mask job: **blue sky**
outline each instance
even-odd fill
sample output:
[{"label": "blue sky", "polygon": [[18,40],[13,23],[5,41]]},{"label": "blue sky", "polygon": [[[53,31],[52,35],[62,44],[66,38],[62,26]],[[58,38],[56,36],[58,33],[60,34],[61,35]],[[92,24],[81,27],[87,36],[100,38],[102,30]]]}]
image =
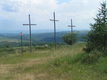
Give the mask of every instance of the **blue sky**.
[{"label": "blue sky", "polygon": [[71,0],[56,0],[59,2],[57,3],[69,2]]},{"label": "blue sky", "polygon": [[70,24],[70,20],[71,18],[73,19],[73,23],[76,27],[75,26],[75,30],[89,30],[90,28],[89,24],[94,22],[93,19],[96,16],[100,2],[104,1],[102,0],[1,0],[0,3],[0,32],[24,32],[28,31],[28,28],[29,27],[21,25],[24,23],[28,23],[28,15],[30,12],[31,16],[32,23],[36,23],[37,25],[38,26],[33,26],[32,29],[34,32],[41,31],[52,31],[53,29],[53,23],[49,21],[50,17],[51,19],[53,15],[52,15],[55,10],[56,13],[56,18],[60,21],[58,22],[57,23],[57,30],[60,31],[67,31],[71,30],[66,26]]}]

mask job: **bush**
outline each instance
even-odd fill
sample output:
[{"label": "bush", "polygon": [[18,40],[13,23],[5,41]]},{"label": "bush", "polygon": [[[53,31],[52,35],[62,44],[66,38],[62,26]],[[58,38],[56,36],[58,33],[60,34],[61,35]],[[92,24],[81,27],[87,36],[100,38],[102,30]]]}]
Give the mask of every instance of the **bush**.
[{"label": "bush", "polygon": [[77,63],[78,62],[87,64],[91,64],[97,62],[97,61],[100,57],[101,56],[103,55],[99,52],[97,51],[93,51],[89,54],[85,53],[78,54],[73,57],[72,60],[73,63]]},{"label": "bush", "polygon": [[70,45],[73,45],[76,41],[76,34],[74,33],[69,33],[63,36],[63,38],[64,42]]},{"label": "bush", "polygon": [[101,55],[96,52],[91,52],[93,53],[89,54],[88,55],[83,58],[85,59],[82,59],[82,63],[91,64],[97,62],[97,60],[101,57],[99,56]]}]

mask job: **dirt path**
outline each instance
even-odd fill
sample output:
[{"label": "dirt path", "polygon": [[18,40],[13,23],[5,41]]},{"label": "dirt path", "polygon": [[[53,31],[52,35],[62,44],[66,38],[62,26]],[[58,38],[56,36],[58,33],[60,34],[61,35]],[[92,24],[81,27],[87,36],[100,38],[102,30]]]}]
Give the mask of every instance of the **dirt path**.
[{"label": "dirt path", "polygon": [[24,68],[29,67],[36,64],[36,65],[43,64],[49,61],[49,60],[55,58],[53,57],[45,57],[43,58],[30,59],[27,59],[26,61],[16,64],[0,64],[0,75],[5,75],[12,71],[13,70],[19,67],[23,67]]}]

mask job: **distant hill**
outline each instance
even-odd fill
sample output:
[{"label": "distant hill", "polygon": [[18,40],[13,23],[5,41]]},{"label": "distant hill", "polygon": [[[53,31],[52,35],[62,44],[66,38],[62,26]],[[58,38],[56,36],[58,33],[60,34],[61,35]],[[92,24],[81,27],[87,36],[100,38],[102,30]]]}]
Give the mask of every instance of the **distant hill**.
[{"label": "distant hill", "polygon": [[[54,38],[54,34],[51,32],[49,33],[33,33],[32,35],[32,39],[33,43],[37,44],[38,43],[53,43],[54,41],[53,36]],[[20,38],[19,34],[11,33],[3,33],[5,34],[0,34],[0,44],[3,44],[3,41],[6,45],[6,42],[11,43],[19,43],[20,42]],[[80,41],[84,41],[84,38],[83,37],[87,35],[88,31],[75,31],[77,34],[77,40]],[[70,32],[64,31],[62,32],[57,32],[57,36],[56,40],[57,38],[57,43],[64,43],[62,39],[62,35],[63,36],[68,33]],[[29,38],[29,34],[24,34],[23,38],[24,42],[28,43]]]}]

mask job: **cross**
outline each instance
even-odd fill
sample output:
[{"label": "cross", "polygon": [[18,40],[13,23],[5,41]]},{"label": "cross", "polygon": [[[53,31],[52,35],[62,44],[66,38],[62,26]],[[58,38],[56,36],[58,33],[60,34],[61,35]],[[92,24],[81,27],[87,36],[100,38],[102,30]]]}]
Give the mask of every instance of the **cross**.
[{"label": "cross", "polygon": [[32,52],[32,37],[31,26],[38,25],[36,24],[31,24],[31,20],[30,15],[29,13],[29,23],[27,24],[23,24],[23,26],[29,26],[29,38],[30,38],[29,42],[30,52]]},{"label": "cross", "polygon": [[72,19],[71,20],[71,25],[69,25],[67,26],[71,28],[71,33],[73,33],[73,27],[74,27],[76,26],[73,26]]},{"label": "cross", "polygon": [[20,43],[21,49],[21,54],[23,54],[23,33],[22,32],[20,33],[21,45]]},{"label": "cross", "polygon": [[49,20],[54,22],[54,38],[55,50],[56,48],[56,21],[59,21],[57,20],[56,19],[55,12],[53,12],[53,19],[51,19]]}]

